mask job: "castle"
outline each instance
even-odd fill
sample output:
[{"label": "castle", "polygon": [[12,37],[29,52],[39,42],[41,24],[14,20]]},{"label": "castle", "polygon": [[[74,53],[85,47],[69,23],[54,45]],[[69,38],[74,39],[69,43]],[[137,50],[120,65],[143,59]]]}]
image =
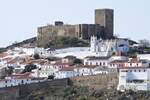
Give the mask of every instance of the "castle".
[{"label": "castle", "polygon": [[37,44],[40,48],[40,46],[44,46],[49,43],[52,38],[57,36],[61,36],[76,37],[82,39],[89,40],[91,36],[96,35],[98,38],[101,37],[104,39],[112,38],[113,36],[113,10],[111,9],[96,9],[95,12],[95,24],[83,24],[71,25],[65,24],[61,21],[57,21],[56,20],[55,25],[50,25],[39,27],[38,28],[38,33],[37,40],[38,40]]}]

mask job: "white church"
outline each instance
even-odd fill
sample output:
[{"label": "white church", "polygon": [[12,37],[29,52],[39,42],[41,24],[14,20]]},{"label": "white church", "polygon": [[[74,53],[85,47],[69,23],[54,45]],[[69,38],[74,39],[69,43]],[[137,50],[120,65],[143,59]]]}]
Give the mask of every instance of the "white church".
[{"label": "white church", "polygon": [[91,36],[90,45],[90,47],[73,47],[58,49],[51,51],[47,50],[43,48],[37,48],[36,47],[35,52],[40,53],[40,55],[53,56],[60,57],[64,57],[69,55],[76,56],[78,58],[83,59],[88,56],[93,56],[104,57],[108,57],[112,56],[113,53],[120,52],[125,53],[129,51],[129,43],[128,39],[121,39],[123,38],[115,39],[111,39],[107,40],[97,39],[97,37],[93,36]]},{"label": "white church", "polygon": [[129,51],[129,43],[128,39],[123,39],[121,38],[117,39],[103,40],[100,38],[101,39],[97,39],[97,37],[93,36],[91,37],[90,46],[90,51],[96,53],[98,57],[99,56],[110,56],[115,52],[121,52],[125,53]]}]

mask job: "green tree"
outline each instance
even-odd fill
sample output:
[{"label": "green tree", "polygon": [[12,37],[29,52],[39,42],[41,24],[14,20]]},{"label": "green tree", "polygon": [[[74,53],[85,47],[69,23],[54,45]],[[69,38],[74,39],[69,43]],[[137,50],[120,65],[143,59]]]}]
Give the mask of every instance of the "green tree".
[{"label": "green tree", "polygon": [[34,59],[40,59],[40,58],[39,54],[35,53],[37,54],[34,54],[33,58],[34,56]]},{"label": "green tree", "polygon": [[48,78],[49,79],[53,80],[55,76],[53,75],[49,75]]},{"label": "green tree", "polygon": [[76,59],[72,62],[75,64],[82,64],[82,60],[80,59]]},{"label": "green tree", "polygon": [[26,65],[25,68],[22,73],[31,72],[32,70],[37,68],[37,66],[33,64],[28,64],[30,65]]},{"label": "green tree", "polygon": [[6,70],[8,76],[12,74],[14,69],[12,66],[8,66]]}]

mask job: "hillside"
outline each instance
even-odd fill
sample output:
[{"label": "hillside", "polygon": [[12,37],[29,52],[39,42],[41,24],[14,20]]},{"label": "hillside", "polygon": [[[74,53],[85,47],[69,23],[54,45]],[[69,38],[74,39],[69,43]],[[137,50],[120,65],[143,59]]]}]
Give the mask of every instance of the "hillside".
[{"label": "hillside", "polygon": [[36,83],[31,84],[27,85],[24,85],[16,87],[1,89],[0,90],[0,100],[149,100],[150,96],[150,92],[138,91],[139,92],[128,91],[124,92],[120,92],[116,90],[118,82],[118,79],[116,74],[113,74],[109,75],[103,75],[89,76],[85,76],[77,77],[69,79],[51,80],[46,82]]},{"label": "hillside", "polygon": [[34,37],[27,39],[22,41],[22,42],[13,43],[13,44],[6,47],[6,49],[9,49],[10,48],[24,46],[25,45],[36,46],[37,38],[35,37]]},{"label": "hillside", "polygon": [[6,50],[6,48],[0,48],[0,53],[7,51]]},{"label": "hillside", "polygon": [[74,47],[85,47],[89,46],[89,42],[85,40],[79,39],[75,37],[56,37],[51,40],[50,41],[46,46],[45,44],[45,48],[59,48]]},{"label": "hillside", "polygon": [[[75,47],[86,47],[90,45],[88,40],[85,40],[79,39],[75,37],[64,37],[58,36],[60,37],[56,37],[50,40],[49,43],[44,46],[44,48],[60,48]],[[29,46],[36,47],[37,45],[37,37],[34,37],[27,39],[20,42],[14,43],[13,44],[8,46],[5,48],[0,48],[0,52],[2,52],[8,49],[16,47]],[[129,42],[132,46],[132,44],[136,44],[136,42],[132,40],[129,40]]]},{"label": "hillside", "polygon": [[[89,45],[88,41],[85,41],[77,38],[67,37],[57,37],[55,38],[48,43],[44,48],[58,48],[73,47],[82,47],[89,46]],[[13,44],[8,46],[5,48],[0,48],[0,53],[6,51],[8,49],[10,49],[16,47],[29,47],[27,46],[36,47],[37,45],[37,39],[36,37],[32,37],[32,38],[27,39],[20,42],[14,43]]]}]

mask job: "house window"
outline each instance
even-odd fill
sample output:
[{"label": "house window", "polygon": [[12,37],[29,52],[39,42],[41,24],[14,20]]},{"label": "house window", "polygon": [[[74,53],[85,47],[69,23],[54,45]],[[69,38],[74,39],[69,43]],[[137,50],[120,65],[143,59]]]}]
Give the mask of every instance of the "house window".
[{"label": "house window", "polygon": [[136,72],[136,70],[133,71]]},{"label": "house window", "polygon": [[104,67],[105,66],[105,62],[103,62]]},{"label": "house window", "polygon": [[132,70],[129,71],[132,72]]},{"label": "house window", "polygon": [[24,82],[22,79],[21,83],[23,84]]},{"label": "house window", "polygon": [[141,72],[141,70],[138,71]]},{"label": "house window", "polygon": [[92,62],[90,62],[90,65],[92,65]]},{"label": "house window", "polygon": [[96,64],[97,65],[98,65],[97,61]]},{"label": "house window", "polygon": [[86,62],[86,65],[88,65],[88,62]]},{"label": "house window", "polygon": [[100,61],[100,67],[102,65]]},{"label": "house window", "polygon": [[130,65],[131,66],[132,66],[131,62]]}]

